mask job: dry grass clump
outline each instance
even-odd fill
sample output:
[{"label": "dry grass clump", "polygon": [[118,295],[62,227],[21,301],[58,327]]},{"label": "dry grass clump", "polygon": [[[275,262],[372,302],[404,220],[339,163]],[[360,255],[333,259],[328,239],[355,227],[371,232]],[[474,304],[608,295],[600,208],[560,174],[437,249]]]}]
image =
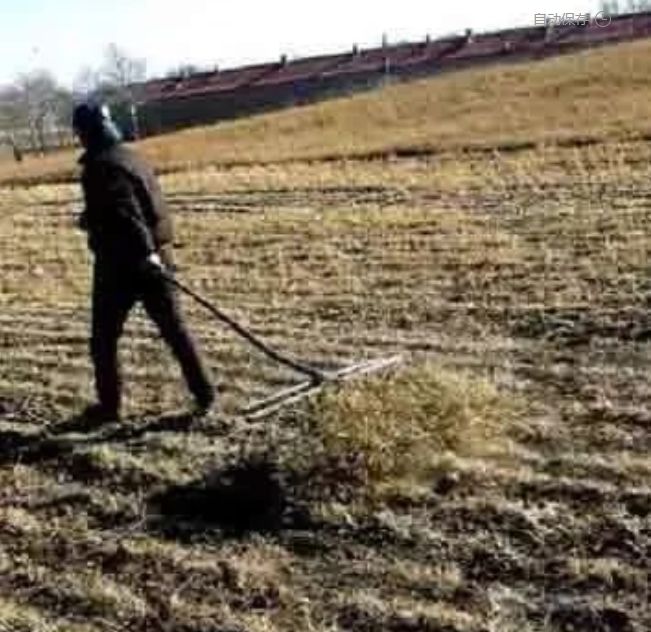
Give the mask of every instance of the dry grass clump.
[{"label": "dry grass clump", "polygon": [[334,458],[355,456],[361,461],[369,484],[373,486],[405,480],[417,482],[425,480],[436,471],[444,454],[450,452],[463,456],[486,456],[498,453],[504,448],[506,431],[514,417],[518,406],[509,398],[499,393],[489,381],[445,370],[430,362],[390,375],[368,378],[339,389],[326,391],[309,405],[318,435],[327,454]]},{"label": "dry grass clump", "polygon": [[0,599],[0,632],[92,632],[97,629],[86,625],[69,623],[69,621],[58,621],[48,618],[46,614],[35,609],[30,608],[24,604],[3,599]]}]

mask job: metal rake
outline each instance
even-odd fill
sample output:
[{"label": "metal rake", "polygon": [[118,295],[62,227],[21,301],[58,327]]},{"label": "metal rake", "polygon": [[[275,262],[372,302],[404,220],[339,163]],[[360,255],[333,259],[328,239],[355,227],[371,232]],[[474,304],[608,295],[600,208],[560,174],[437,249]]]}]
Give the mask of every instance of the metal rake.
[{"label": "metal rake", "polygon": [[361,375],[367,375],[399,364],[402,360],[401,356],[397,355],[356,363],[333,370],[322,370],[301,359],[293,358],[273,348],[209,301],[179,280],[171,273],[163,271],[165,279],[206,309],[217,319],[258,350],[273,361],[309,378],[295,385],[281,389],[267,397],[251,403],[238,411],[239,415],[252,420],[264,417],[283,407],[305,398],[330,384],[342,382]]}]

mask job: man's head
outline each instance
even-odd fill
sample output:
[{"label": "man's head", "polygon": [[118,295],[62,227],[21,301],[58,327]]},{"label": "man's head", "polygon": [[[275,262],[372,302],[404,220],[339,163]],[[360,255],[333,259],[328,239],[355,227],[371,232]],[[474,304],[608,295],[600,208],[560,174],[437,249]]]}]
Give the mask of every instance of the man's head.
[{"label": "man's head", "polygon": [[111,117],[110,109],[104,104],[93,102],[84,102],[74,107],[72,124],[75,133],[84,147],[91,150],[106,148],[121,142],[122,138],[120,132]]}]

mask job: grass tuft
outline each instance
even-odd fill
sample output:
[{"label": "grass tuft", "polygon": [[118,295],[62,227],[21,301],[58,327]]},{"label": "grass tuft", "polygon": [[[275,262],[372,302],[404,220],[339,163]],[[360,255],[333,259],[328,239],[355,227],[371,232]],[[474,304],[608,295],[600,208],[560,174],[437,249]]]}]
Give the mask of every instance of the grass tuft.
[{"label": "grass tuft", "polygon": [[326,391],[310,404],[311,416],[316,424],[316,431],[327,454],[334,459],[354,457],[361,461],[367,481],[372,486],[406,481],[421,482],[434,475],[440,466],[442,454],[452,452],[464,456],[478,456],[494,454],[505,444],[506,431],[515,415],[517,406],[511,399],[499,393],[490,382],[460,373],[443,370],[435,364],[426,363],[395,374],[364,379],[341,388]]}]

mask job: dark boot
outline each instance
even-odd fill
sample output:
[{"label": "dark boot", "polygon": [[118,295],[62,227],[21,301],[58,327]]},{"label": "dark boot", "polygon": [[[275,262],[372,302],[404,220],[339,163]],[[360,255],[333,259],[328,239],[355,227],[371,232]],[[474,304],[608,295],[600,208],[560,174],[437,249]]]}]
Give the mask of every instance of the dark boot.
[{"label": "dark boot", "polygon": [[212,392],[208,393],[203,396],[195,398],[195,406],[192,412],[193,416],[202,418],[208,416],[216,410],[217,404],[217,397],[214,389]]},{"label": "dark boot", "polygon": [[83,410],[79,418],[82,420],[88,421],[91,425],[94,422],[98,424],[107,423],[114,421],[119,421],[121,417],[119,410],[114,408],[108,408],[101,404],[97,403],[88,406]]}]

